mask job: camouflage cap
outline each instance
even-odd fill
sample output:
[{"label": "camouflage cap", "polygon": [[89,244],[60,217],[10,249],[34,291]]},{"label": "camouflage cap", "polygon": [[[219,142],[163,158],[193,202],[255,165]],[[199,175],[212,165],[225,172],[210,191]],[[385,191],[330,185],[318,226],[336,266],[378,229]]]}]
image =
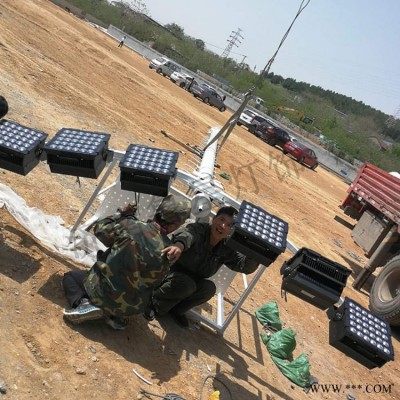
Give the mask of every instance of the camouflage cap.
[{"label": "camouflage cap", "polygon": [[162,220],[163,220],[167,223],[183,223],[186,219],[190,217],[191,210],[191,206],[189,201],[179,198],[173,195],[169,195],[164,198],[159,206],[156,211],[156,214],[159,214]]}]

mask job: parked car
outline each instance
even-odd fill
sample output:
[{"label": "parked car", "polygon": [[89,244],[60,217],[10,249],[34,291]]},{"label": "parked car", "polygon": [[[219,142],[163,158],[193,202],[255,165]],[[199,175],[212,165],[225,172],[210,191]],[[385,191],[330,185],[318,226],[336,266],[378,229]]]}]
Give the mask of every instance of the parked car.
[{"label": "parked car", "polygon": [[164,57],[160,57],[153,59],[149,64],[149,68],[151,69],[155,69],[157,73],[170,77],[172,73],[176,72],[180,72],[181,69],[180,66],[168,59]]},{"label": "parked car", "polygon": [[299,142],[287,141],[283,147],[283,154],[289,154],[296,159],[299,163],[308,165],[313,170],[317,168],[318,164],[318,160],[316,155],[314,151],[303,144]]},{"label": "parked car", "polygon": [[191,88],[195,85],[197,85],[199,84],[195,79],[194,77],[188,76],[187,77],[178,79],[175,83],[180,87],[190,92],[191,92]]},{"label": "parked car", "polygon": [[244,125],[247,129],[249,127],[254,116],[258,115],[260,115],[255,112],[249,109],[245,109],[241,114],[238,120],[237,121],[237,125],[240,126]]},{"label": "parked car", "polygon": [[260,124],[256,129],[255,135],[272,146],[278,146],[283,148],[286,142],[290,141],[290,135],[286,131],[281,128],[270,125],[268,122]]},{"label": "parked car", "polygon": [[257,127],[263,123],[266,123],[272,125],[270,126],[274,126],[274,125],[271,121],[266,118],[258,114],[253,117],[248,125],[248,131],[254,134],[255,134]]},{"label": "parked car", "polygon": [[194,96],[201,99],[205,103],[216,107],[222,112],[226,110],[226,105],[224,104],[225,96],[222,96],[219,94],[212,88],[208,85],[203,83],[201,84],[197,84],[192,86],[191,91]]},{"label": "parked car", "polygon": [[188,78],[192,79],[192,75],[191,77],[190,75],[180,71],[174,71],[170,76],[170,80],[175,83],[176,83],[179,81],[185,81],[187,77]]}]

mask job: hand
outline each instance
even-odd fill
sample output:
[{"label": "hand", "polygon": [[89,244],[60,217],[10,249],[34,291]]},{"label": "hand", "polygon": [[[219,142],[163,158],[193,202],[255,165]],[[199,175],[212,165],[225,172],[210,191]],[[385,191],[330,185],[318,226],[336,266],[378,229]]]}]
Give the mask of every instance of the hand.
[{"label": "hand", "polygon": [[137,205],[135,204],[129,204],[122,210],[121,211],[121,216],[124,217],[131,216],[135,216],[137,209]]},{"label": "hand", "polygon": [[161,251],[162,256],[166,256],[170,264],[172,264],[176,262],[180,257],[183,250],[183,246],[180,242],[175,244],[167,247]]}]

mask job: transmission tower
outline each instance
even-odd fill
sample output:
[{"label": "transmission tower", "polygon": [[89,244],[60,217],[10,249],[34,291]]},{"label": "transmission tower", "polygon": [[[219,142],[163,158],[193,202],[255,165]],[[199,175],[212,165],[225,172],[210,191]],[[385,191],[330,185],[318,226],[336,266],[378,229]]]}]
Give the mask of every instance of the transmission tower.
[{"label": "transmission tower", "polygon": [[233,47],[234,46],[238,47],[237,41],[240,45],[241,41],[240,42],[239,38],[244,39],[244,37],[239,33],[242,31],[239,27],[236,32],[234,31],[232,31],[232,32],[227,41],[228,41],[228,45],[227,46],[223,52],[221,56],[221,57],[225,58],[228,57]]}]

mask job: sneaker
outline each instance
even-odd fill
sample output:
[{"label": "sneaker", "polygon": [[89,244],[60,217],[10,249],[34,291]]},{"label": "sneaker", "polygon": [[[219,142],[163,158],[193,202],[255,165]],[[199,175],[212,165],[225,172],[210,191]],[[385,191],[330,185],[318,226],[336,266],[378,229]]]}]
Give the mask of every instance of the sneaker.
[{"label": "sneaker", "polygon": [[146,309],[143,313],[144,318],[149,321],[153,321],[156,317],[156,313],[154,309],[152,308],[148,308],[150,309]]},{"label": "sneaker", "polygon": [[153,321],[156,317],[157,314],[155,309],[151,300],[150,300],[143,313],[144,318],[149,321]]},{"label": "sneaker", "polygon": [[105,319],[105,323],[115,330],[125,330],[128,325],[128,319],[126,319],[114,316],[106,316]]},{"label": "sneaker", "polygon": [[169,312],[169,313],[173,319],[180,327],[185,328],[189,328],[189,321],[187,317],[183,314],[178,314],[172,311]]},{"label": "sneaker", "polygon": [[78,324],[85,321],[99,319],[103,317],[103,310],[100,308],[94,305],[87,299],[83,298],[80,303],[76,308],[66,309],[64,311],[64,317],[68,320],[75,324]]}]

